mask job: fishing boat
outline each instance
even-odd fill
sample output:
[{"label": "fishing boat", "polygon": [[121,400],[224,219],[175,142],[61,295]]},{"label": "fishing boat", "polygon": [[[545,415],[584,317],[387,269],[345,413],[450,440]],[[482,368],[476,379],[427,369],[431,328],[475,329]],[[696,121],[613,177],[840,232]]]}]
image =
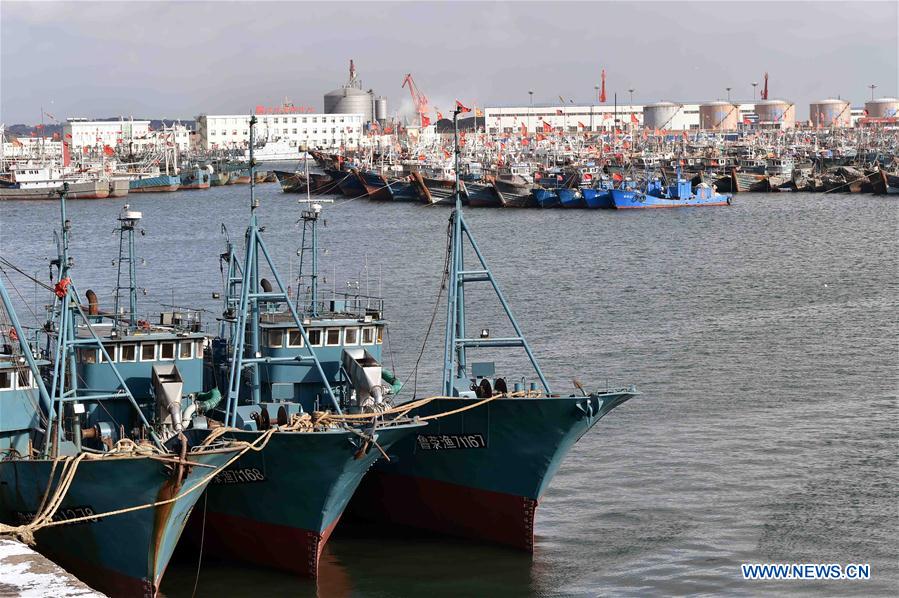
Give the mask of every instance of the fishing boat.
[{"label": "fishing boat", "polygon": [[611,179],[604,178],[597,181],[593,187],[580,188],[582,195],[587,208],[594,209],[613,209],[614,205],[611,199],[611,190],[613,186]]},{"label": "fishing boat", "polygon": [[[60,202],[63,225],[55,267],[54,318],[48,325],[48,347],[56,347],[52,361],[35,357],[35,343],[28,343],[1,280],[0,299],[11,322],[16,348],[10,342],[0,358],[0,396],[5,414],[0,423],[0,448],[6,455],[0,463],[0,522],[0,530],[36,543],[38,550],[95,588],[113,597],[156,596],[164,573],[191,509],[214,476],[243,450],[239,445],[210,438],[209,442],[191,443],[181,431],[182,413],[172,408],[171,377],[160,377],[160,396],[151,404],[138,404],[114,358],[122,355],[101,340],[79,297],[70,273],[69,236],[71,225],[67,217],[64,190]],[[91,386],[97,377],[86,368],[103,369],[103,386]]]},{"label": "fishing boat", "polygon": [[531,192],[534,182],[530,165],[522,163],[516,163],[506,167],[499,168],[493,180],[494,187],[501,200],[503,207],[536,207],[537,203]]},{"label": "fishing boat", "polygon": [[196,190],[207,189],[211,186],[210,173],[205,167],[194,165],[182,169],[179,175],[180,179],[179,190]]},{"label": "fishing boat", "polygon": [[[325,304],[318,292],[318,224],[323,204],[304,199],[300,281],[309,281],[308,302],[300,303],[306,292],[289,295],[259,228],[256,213],[258,205],[251,185],[251,213],[242,261],[230,240],[222,257],[227,273],[224,296],[225,308],[219,337],[213,340],[209,366],[220,388],[226,388],[226,403],[215,413],[230,428],[222,437],[254,443],[266,437],[264,448],[247,452],[208,487],[202,513],[196,511],[191,522],[194,536],[208,553],[310,577],[317,577],[320,553],[364,474],[394,443],[426,425],[402,416],[388,416],[384,400],[389,391],[380,362],[384,324],[378,305],[369,298],[334,295]],[[250,117],[250,135],[253,140],[256,118]],[[311,261],[312,267],[303,274],[302,263]],[[262,267],[274,280],[264,280]]]},{"label": "fishing boat", "polygon": [[464,181],[464,186],[465,194],[468,198],[468,205],[472,207],[502,207],[502,202],[493,184],[489,183],[472,181]]},{"label": "fishing boat", "polygon": [[109,179],[109,191],[108,198],[118,198],[127,196],[130,188],[128,179],[123,177],[114,177]]},{"label": "fishing boat", "polygon": [[694,192],[688,179],[679,178],[675,184],[665,186],[660,179],[656,178],[648,182],[644,190],[622,188],[612,189],[610,193],[615,209],[668,208],[680,207],[725,206],[731,204],[731,196],[719,194],[713,188],[704,183],[700,184]]},{"label": "fishing boat", "polygon": [[155,174],[146,175],[140,174],[130,180],[129,185],[129,193],[146,193],[169,192],[177,191],[181,185],[181,181],[180,176],[176,175],[160,174]]},{"label": "fishing boat", "polygon": [[9,177],[0,184],[0,200],[29,199],[48,199],[57,200],[63,185],[67,184],[71,199],[103,199],[109,196],[109,179],[86,173],[76,173],[57,168],[51,165],[42,165],[26,164],[24,165],[14,165],[10,168]]},{"label": "fishing boat", "polygon": [[[404,403],[420,418],[441,415],[417,434],[398,441],[389,452],[391,459],[377,462],[353,499],[354,515],[390,524],[391,528],[407,526],[507,545],[528,551],[534,548],[533,528],[538,504],[568,450],[606,414],[638,393],[633,387],[566,395],[553,393],[462,213],[461,195],[457,184],[455,205],[447,233],[451,241],[447,250],[447,312],[441,397]],[[463,286],[484,281],[494,290],[514,335],[494,338],[487,327],[473,334],[466,326],[466,300],[470,295]],[[539,382],[523,383],[519,372],[497,376],[492,362],[469,362],[470,351],[480,348],[500,349],[510,347],[523,349]],[[454,114],[455,140],[458,148],[458,108]]]}]

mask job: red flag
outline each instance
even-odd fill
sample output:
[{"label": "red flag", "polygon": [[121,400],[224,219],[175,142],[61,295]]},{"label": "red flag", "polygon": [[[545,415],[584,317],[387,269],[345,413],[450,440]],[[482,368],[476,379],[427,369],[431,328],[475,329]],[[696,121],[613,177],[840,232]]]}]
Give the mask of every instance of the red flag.
[{"label": "red flag", "polygon": [[586,127],[587,126],[583,123],[579,121],[577,122],[578,126],[585,129]]},{"label": "red flag", "polygon": [[743,119],[743,124],[746,125],[750,125],[751,123],[751,122],[748,117]]},{"label": "red flag", "polygon": [[107,156],[111,156],[115,153],[113,149],[109,146],[108,145],[104,145],[104,152]]},{"label": "red flag", "polygon": [[426,127],[430,125],[431,123],[430,118],[422,113],[421,118],[421,123],[422,127]]},{"label": "red flag", "polygon": [[545,138],[546,137],[541,134],[537,134],[536,136],[536,140],[539,141],[541,141],[545,139]]},{"label": "red flag", "polygon": [[636,124],[637,124],[640,122],[634,113],[631,113],[630,117],[631,123]]},{"label": "red flag", "polygon": [[606,76],[605,71],[606,70],[602,69],[601,76],[601,89],[599,99],[599,103],[606,103],[606,93],[605,84]]},{"label": "red flag", "polygon": [[443,116],[441,112],[437,111],[439,112],[436,113],[437,115],[438,120],[443,120]]},{"label": "red flag", "polygon": [[558,109],[555,111],[557,116],[561,116],[563,115],[563,111],[560,109]]},{"label": "red flag", "polygon": [[65,138],[70,139],[72,138],[72,135],[68,133],[66,133],[65,136]]},{"label": "red flag", "polygon": [[526,137],[527,135],[527,128],[525,124],[523,122],[521,125],[521,135],[522,137]]},{"label": "red flag", "polygon": [[551,132],[552,130],[552,128],[549,123],[548,123],[544,121],[542,124],[543,126],[543,132]]},{"label": "red flag", "polygon": [[458,110],[462,113],[471,112],[471,108],[469,108],[463,105],[460,101],[456,100],[456,106]]},{"label": "red flag", "polygon": [[69,166],[71,160],[69,148],[69,144],[63,140],[63,166]]}]

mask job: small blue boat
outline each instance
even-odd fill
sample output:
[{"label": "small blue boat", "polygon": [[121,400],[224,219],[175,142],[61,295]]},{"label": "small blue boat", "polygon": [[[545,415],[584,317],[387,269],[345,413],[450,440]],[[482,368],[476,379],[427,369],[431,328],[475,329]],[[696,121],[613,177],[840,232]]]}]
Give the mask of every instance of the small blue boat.
[{"label": "small blue boat", "polygon": [[536,187],[531,190],[532,195],[536,202],[538,207],[543,208],[559,207],[560,203],[559,195],[557,194],[556,189],[547,189],[543,187]]},{"label": "small blue boat", "polygon": [[645,191],[634,189],[621,188],[611,190],[611,196],[615,209],[667,208],[680,207],[725,206],[731,204],[731,196],[719,194],[709,186],[703,183],[698,185],[694,194],[690,181],[679,178],[676,184],[666,186],[658,179],[654,179],[647,184]]},{"label": "small blue boat", "polygon": [[610,191],[614,186],[611,180],[606,177],[602,177],[599,181],[596,181],[592,187],[582,187],[581,191],[585,203],[588,208],[595,209],[613,209],[614,205],[612,201]]},{"label": "small blue boat", "polygon": [[560,187],[557,191],[561,207],[566,208],[583,208],[587,206],[580,190],[576,188]]}]

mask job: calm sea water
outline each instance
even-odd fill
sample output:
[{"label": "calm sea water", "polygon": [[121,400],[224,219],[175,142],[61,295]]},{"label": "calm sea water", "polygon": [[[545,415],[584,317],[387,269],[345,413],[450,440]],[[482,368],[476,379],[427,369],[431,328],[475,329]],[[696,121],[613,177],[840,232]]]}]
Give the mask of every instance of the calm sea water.
[{"label": "calm sea water", "polygon": [[[318,585],[275,573],[205,560],[199,577],[198,596],[312,595],[335,596],[554,596],[720,594],[888,595],[899,587],[896,447],[899,295],[896,199],[865,196],[739,195],[731,208],[623,212],[468,210],[465,214],[556,390],[571,390],[573,378],[589,386],[634,382],[644,394],[614,411],[573,449],[538,509],[535,555],[441,538],[386,538],[338,530],[326,549]],[[448,208],[340,200],[326,208],[327,227],[323,229],[325,287],[346,288],[347,282],[384,294],[391,323],[388,362],[405,378],[418,355],[438,291]],[[248,215],[247,186],[126,199],[144,214],[139,283],[148,293],[140,301],[147,312],[172,302],[208,310],[206,320],[212,323],[222,307],[211,295],[221,287],[222,223],[239,244]],[[116,214],[125,201],[70,202],[77,285],[97,290],[107,307],[115,284]],[[48,202],[0,202],[0,254],[45,279],[59,210]],[[739,572],[743,562],[871,563],[872,579],[866,582],[746,582]],[[296,275],[299,207],[273,185],[261,185],[259,217],[283,275]],[[442,308],[419,370],[419,395],[437,389],[442,345]],[[470,292],[470,328],[488,327],[500,335],[499,308],[486,291]],[[196,560],[173,563],[162,589],[168,597],[191,596],[196,575]],[[34,285],[15,277],[17,297],[37,312]],[[496,360],[500,372],[517,371],[523,360],[506,356]],[[19,313],[28,325],[36,321],[24,306]]]}]

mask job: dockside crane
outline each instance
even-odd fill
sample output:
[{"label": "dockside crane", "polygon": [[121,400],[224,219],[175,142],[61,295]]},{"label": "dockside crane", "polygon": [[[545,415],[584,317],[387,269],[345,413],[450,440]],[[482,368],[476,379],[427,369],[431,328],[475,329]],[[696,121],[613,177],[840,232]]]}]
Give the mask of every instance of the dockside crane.
[{"label": "dockside crane", "polygon": [[420,121],[420,127],[424,128],[430,124],[430,120],[427,114],[429,107],[429,101],[427,97],[415,83],[412,74],[410,73],[405,76],[402,87],[408,87],[417,113],[418,113]]}]

